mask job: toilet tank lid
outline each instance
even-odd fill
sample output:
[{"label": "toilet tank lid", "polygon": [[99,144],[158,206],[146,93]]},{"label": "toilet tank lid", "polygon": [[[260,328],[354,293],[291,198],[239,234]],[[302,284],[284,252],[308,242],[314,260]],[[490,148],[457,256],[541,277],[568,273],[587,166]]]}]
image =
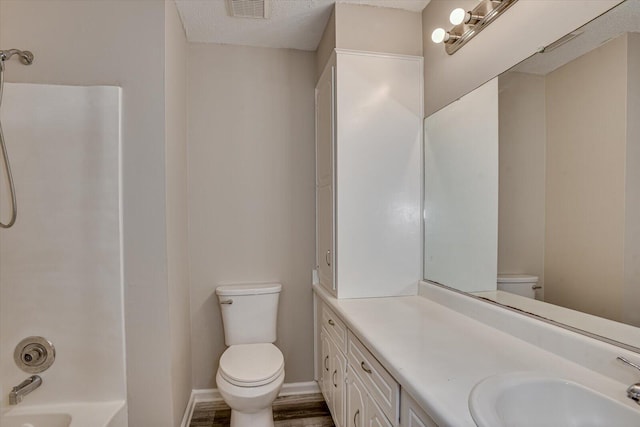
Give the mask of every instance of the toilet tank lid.
[{"label": "toilet tank lid", "polygon": [[280,283],[262,283],[260,284],[239,284],[219,286],[216,290],[216,294],[222,296],[256,295],[265,294],[280,293],[282,286]]},{"label": "toilet tank lid", "polygon": [[497,283],[538,283],[538,276],[519,274],[501,274],[497,276]]}]

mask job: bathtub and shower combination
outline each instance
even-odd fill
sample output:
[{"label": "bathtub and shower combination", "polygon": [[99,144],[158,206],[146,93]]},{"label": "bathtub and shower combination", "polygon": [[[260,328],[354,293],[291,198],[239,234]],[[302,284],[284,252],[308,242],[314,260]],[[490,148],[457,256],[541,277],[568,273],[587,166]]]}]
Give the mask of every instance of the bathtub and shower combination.
[{"label": "bathtub and shower combination", "polygon": [[[91,87],[6,83],[0,86],[1,159],[0,167],[0,426],[6,427],[127,427],[122,257],[120,164],[121,88],[95,85]],[[43,381],[29,388],[27,394],[9,399],[12,389],[31,376],[33,371],[22,371],[15,359],[16,346],[27,337],[43,337],[55,346],[55,358],[47,369],[37,374]],[[0,81],[4,78],[5,68],[29,64],[34,60],[30,53],[11,49],[0,53]],[[30,347],[25,352],[27,362],[41,356],[40,350]]]}]

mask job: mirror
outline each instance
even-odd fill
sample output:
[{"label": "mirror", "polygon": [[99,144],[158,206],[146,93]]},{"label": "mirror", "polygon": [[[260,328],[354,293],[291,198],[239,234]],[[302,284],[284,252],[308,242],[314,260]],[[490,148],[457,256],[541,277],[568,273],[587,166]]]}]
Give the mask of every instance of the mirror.
[{"label": "mirror", "polygon": [[[425,120],[425,279],[526,311],[640,349],[640,166],[640,0],[627,0],[583,27],[571,33],[506,72]],[[439,148],[458,140],[453,134],[467,134],[467,147],[452,149],[445,161],[447,171],[437,170]],[[473,144],[490,134],[477,128],[479,115],[483,123],[497,121],[498,139],[485,138],[483,150]],[[447,122],[457,130],[444,134],[441,130]],[[525,289],[523,295],[514,295],[512,289]],[[495,273],[506,276],[498,285]],[[594,316],[607,320],[594,323]]]}]

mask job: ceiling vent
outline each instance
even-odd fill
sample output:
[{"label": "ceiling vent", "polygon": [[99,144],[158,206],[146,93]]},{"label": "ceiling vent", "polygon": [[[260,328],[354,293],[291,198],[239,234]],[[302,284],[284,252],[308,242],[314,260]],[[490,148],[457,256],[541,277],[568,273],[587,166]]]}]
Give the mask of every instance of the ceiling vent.
[{"label": "ceiling vent", "polygon": [[227,7],[229,15],[233,17],[261,19],[268,19],[270,16],[270,0],[227,0]]}]

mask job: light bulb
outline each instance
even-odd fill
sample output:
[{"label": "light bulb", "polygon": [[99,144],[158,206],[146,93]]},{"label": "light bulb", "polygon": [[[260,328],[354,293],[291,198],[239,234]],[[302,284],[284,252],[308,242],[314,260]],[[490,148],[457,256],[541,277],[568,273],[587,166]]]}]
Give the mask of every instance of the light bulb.
[{"label": "light bulb", "polygon": [[436,28],[432,33],[431,38],[434,43],[440,43],[446,40],[447,36],[447,34],[445,30],[441,28]]},{"label": "light bulb", "polygon": [[462,8],[456,8],[451,12],[450,16],[450,20],[451,24],[456,25],[462,24],[462,23],[466,21],[467,16],[467,12]]}]

